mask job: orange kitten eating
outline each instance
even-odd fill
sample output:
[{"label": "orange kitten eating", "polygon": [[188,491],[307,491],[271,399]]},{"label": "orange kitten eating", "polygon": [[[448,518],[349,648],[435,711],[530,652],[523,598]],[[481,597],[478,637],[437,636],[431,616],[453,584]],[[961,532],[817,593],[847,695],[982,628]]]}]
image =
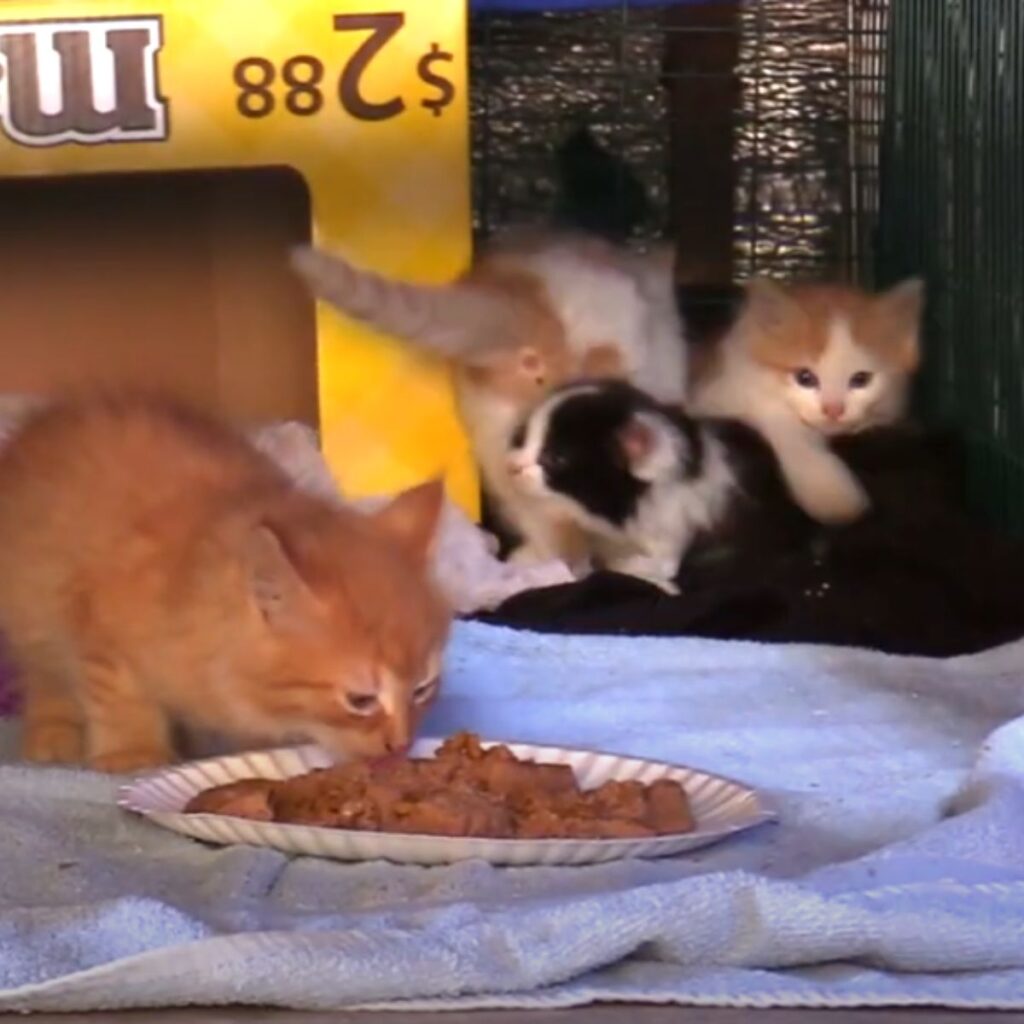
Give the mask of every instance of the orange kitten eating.
[{"label": "orange kitten eating", "polygon": [[436,691],[450,613],[429,576],[428,561],[442,505],[442,486],[436,481],[406,491],[373,516],[365,516],[297,490],[284,472],[229,427],[173,403],[131,395],[58,401],[30,417],[0,454],[0,617],[25,697],[24,754],[30,761],[84,763],[100,771],[128,772],[174,761],[172,725],[210,730],[242,742],[316,741],[340,756],[381,757],[406,748]]},{"label": "orange kitten eating", "polygon": [[693,411],[704,415],[735,417],[758,429],[772,445],[793,496],[807,513],[827,524],[854,520],[868,508],[868,499],[858,479],[828,447],[827,438],[894,423],[905,414],[910,382],[918,366],[923,287],[921,280],[910,279],[876,295],[852,286],[819,284],[783,285],[759,279],[748,284],[745,304],[734,326],[718,343],[713,357],[695,376],[691,398]]}]

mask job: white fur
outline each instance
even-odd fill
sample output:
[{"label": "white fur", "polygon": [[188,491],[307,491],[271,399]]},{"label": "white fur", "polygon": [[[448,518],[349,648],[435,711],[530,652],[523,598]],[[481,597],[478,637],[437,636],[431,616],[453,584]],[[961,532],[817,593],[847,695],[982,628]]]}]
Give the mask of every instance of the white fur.
[{"label": "white fur", "polygon": [[[514,265],[540,282],[550,305],[561,322],[569,350],[581,361],[589,349],[610,344],[620,351],[628,379],[663,401],[681,401],[686,391],[686,345],[676,304],[671,268],[629,253],[610,251],[614,259],[602,258],[573,238],[556,238],[540,249],[502,257],[506,265]],[[458,386],[459,406],[481,473],[499,515],[524,539],[515,556],[518,562],[546,561],[554,557],[572,560],[560,546],[550,511],[510,480],[506,458],[510,436],[519,415],[526,411],[501,397],[460,378]]]},{"label": "white fur", "polygon": [[737,482],[721,443],[705,433],[705,460],[702,474],[694,480],[680,479],[677,473],[655,477],[650,490],[639,502],[636,516],[626,524],[623,533],[624,546],[615,538],[598,536],[596,542],[597,554],[609,569],[648,580],[670,593],[678,591],[673,582],[685,554],[699,533],[712,528],[721,519],[734,495]]},{"label": "white fur", "polygon": [[565,522],[576,522],[576,505],[546,490],[538,461],[551,414],[566,397],[593,389],[591,385],[581,385],[564,391],[539,403],[528,419],[525,443],[519,452],[510,450],[510,440],[516,424],[515,418],[502,434],[500,464],[492,476],[502,489],[500,496],[502,512],[516,517],[514,523],[524,538],[523,543],[512,555],[517,564],[548,560],[553,557],[565,558],[574,572],[582,576],[589,567],[589,563],[578,563],[562,550],[558,540],[558,525]]},{"label": "white fur", "polygon": [[[848,319],[837,315],[829,325],[827,345],[821,357],[809,367],[819,378],[820,386],[815,389],[802,388],[790,375],[785,382],[785,398],[802,423],[828,435],[855,433],[879,424],[891,422],[902,414],[906,396],[905,377],[893,373],[885,363],[869,350],[857,344]],[[868,371],[874,376],[866,387],[854,389],[849,387],[850,376],[860,371]],[[843,413],[837,418],[830,418],[825,411],[830,403],[842,407]]]},{"label": "white fur", "polygon": [[[517,244],[514,233],[510,244],[494,246],[493,263],[535,279],[560,323],[580,375],[587,351],[610,346],[619,352],[628,379],[663,401],[681,402],[686,392],[686,347],[676,302],[670,261],[623,251],[586,237],[558,234]],[[515,343],[528,344],[529,339],[515,335],[521,325],[514,302],[507,296],[464,283],[441,289],[394,281],[361,269],[341,258],[311,249],[293,253],[293,263],[316,293],[352,317],[427,349],[460,360],[486,359],[488,350]],[[505,456],[514,422],[528,409],[478,385],[465,373],[457,374],[457,394],[460,410],[481,474],[499,515],[525,539],[520,561],[543,560],[563,556],[549,521],[510,481]]]},{"label": "white fur", "polygon": [[519,258],[520,267],[541,282],[548,299],[562,325],[570,350],[582,358],[588,350],[599,345],[612,345],[620,351],[628,379],[660,401],[683,401],[686,389],[686,367],[683,329],[676,305],[670,269],[628,253],[616,253],[617,260],[600,259],[569,238]]},{"label": "white fur", "polygon": [[[820,358],[807,366],[819,378],[820,386],[814,389],[802,388],[792,376],[761,365],[749,356],[743,320],[721,343],[721,363],[716,372],[696,383],[690,400],[694,411],[703,415],[730,417],[742,420],[759,431],[773,447],[788,486],[795,500],[808,514],[826,524],[853,521],[867,510],[870,501],[860,482],[843,461],[829,450],[826,437],[852,433],[896,421],[905,410],[909,375],[895,373],[866,347],[857,344],[846,319],[838,316],[830,324],[828,342]],[[866,388],[850,389],[849,378],[861,370],[875,375]],[[836,419],[829,419],[824,410],[828,403],[841,403],[844,412]]]},{"label": "white fur", "polygon": [[514,403],[483,389],[467,386],[463,378],[457,380],[460,411],[468,432],[476,460],[498,514],[508,526],[520,534],[522,543],[515,553],[515,562],[522,564],[544,563],[553,559],[570,560],[560,544],[547,510],[527,491],[518,486],[510,473],[507,459],[510,439],[521,413]]},{"label": "white fur", "polygon": [[572,397],[595,388],[584,385],[562,391],[539,405],[529,417],[524,445],[508,455],[516,490],[532,499],[532,507],[547,522],[569,519],[586,534],[593,555],[607,568],[651,582],[670,593],[678,592],[674,581],[683,557],[697,535],[715,525],[726,511],[738,485],[722,443],[708,432],[704,433],[704,461],[701,475],[694,479],[683,478],[684,442],[674,427],[655,414],[639,413],[656,440],[652,450],[632,471],[651,486],[638,503],[636,514],[620,527],[589,512],[566,495],[548,490],[539,461],[551,416],[557,407]]}]

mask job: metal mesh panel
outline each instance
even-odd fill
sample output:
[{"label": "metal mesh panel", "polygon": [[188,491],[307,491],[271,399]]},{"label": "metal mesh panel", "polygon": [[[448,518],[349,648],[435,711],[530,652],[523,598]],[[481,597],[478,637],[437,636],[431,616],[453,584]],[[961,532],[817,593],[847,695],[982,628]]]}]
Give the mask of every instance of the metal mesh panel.
[{"label": "metal mesh panel", "polygon": [[[638,236],[674,236],[696,283],[720,284],[758,272],[779,275],[834,273],[857,278],[863,269],[877,204],[877,140],[887,0],[722,0],[656,9],[622,0],[612,9],[571,13],[477,14],[470,22],[476,227],[483,236],[501,224],[534,218],[556,201],[555,151],[572,128],[582,122],[644,182],[654,207],[636,227]],[[727,146],[728,163],[714,164],[711,153]]]},{"label": "metal mesh panel", "polygon": [[[475,227],[483,237],[503,225],[532,221],[552,206],[558,190],[554,151],[579,124],[586,124],[600,142],[623,159],[644,183],[656,209],[666,207],[668,198],[666,155],[669,136],[666,99],[660,80],[663,38],[660,11],[647,9],[632,10],[627,3],[622,8],[574,13],[478,14],[471,19],[471,53]],[[655,234],[660,226],[654,219],[637,226],[642,234]]]},{"label": "metal mesh panel", "polygon": [[1019,0],[901,0],[893,5],[882,177],[884,201],[880,237],[880,270],[887,279],[924,271],[930,284],[929,318],[921,398],[926,413],[959,426],[969,441],[972,488],[982,508],[1019,533],[1024,525],[1018,511],[1024,501],[1024,4]]},{"label": "metal mesh panel", "polygon": [[877,145],[887,0],[804,0],[786,3],[763,0],[742,5],[739,73],[743,96],[737,114],[735,154],[738,171],[735,237],[741,277],[756,271],[789,275],[828,273],[856,277],[865,269],[865,234],[870,234],[877,208]]}]

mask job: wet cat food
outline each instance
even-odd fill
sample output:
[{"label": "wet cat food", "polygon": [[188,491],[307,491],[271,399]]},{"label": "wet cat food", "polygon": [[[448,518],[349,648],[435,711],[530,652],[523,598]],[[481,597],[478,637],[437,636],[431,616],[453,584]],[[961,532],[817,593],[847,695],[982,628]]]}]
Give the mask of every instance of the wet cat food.
[{"label": "wet cat food", "polygon": [[209,789],[196,795],[185,808],[186,813],[211,813],[271,822],[360,830],[444,836],[536,839],[543,838],[638,838],[692,831],[695,825],[686,795],[681,785],[666,778],[647,785],[638,781],[610,781],[592,790],[581,790],[570,766],[519,760],[505,745],[484,748],[477,736],[462,732],[446,740],[433,758],[405,760],[386,764],[346,764],[320,769],[283,781],[247,779]]}]

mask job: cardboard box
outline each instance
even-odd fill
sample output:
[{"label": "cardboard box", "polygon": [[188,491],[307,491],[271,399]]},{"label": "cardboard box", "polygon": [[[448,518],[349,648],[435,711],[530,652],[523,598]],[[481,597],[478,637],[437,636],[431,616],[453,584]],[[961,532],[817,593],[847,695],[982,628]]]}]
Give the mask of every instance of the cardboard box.
[{"label": "cardboard box", "polygon": [[392,491],[441,472],[463,508],[476,515],[477,488],[468,447],[457,418],[447,369],[316,306],[287,266],[288,247],[315,238],[382,272],[424,281],[446,281],[466,266],[470,251],[468,126],[464,0],[401,0],[382,9],[371,0],[33,0],[6,0],[0,10],[0,392],[42,392],[81,381],[124,381],[165,386],[242,420],[290,417],[319,425],[327,457],[344,490],[354,496]]}]

